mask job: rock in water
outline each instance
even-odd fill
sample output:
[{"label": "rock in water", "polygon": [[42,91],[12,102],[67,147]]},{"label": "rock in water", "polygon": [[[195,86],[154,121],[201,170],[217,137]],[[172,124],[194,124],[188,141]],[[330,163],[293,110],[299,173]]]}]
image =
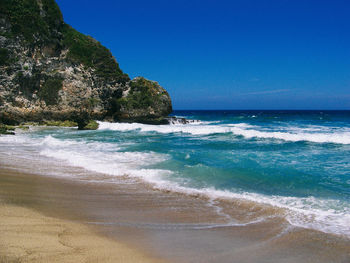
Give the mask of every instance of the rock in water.
[{"label": "rock in water", "polygon": [[194,120],[188,119],[181,117],[172,116],[170,117],[166,117],[165,119],[167,123],[165,124],[170,124],[174,125],[179,124],[187,124],[200,123],[200,121],[198,120]]},{"label": "rock in water", "polygon": [[89,123],[89,119],[130,122],[159,123],[164,122],[164,118],[172,111],[170,96],[158,83],[139,77],[132,80],[119,67],[117,62],[108,49],[93,38],[80,33],[64,22],[60,9],[54,0],[1,0],[0,5],[0,122],[13,125],[26,121],[61,120],[69,120],[81,123]]}]

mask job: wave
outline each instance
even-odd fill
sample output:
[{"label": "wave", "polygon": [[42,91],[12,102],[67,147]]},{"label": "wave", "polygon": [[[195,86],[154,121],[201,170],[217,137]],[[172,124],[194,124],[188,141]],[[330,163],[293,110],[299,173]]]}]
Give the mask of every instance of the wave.
[{"label": "wave", "polygon": [[154,164],[165,161],[169,158],[167,155],[150,152],[128,152],[118,151],[123,147],[119,147],[112,143],[98,142],[91,142],[68,140],[62,140],[54,138],[49,135],[44,138],[40,144],[44,146],[40,153],[42,155],[64,161],[68,164],[95,172],[108,174],[114,176],[123,176],[125,175],[138,177],[151,176],[149,177],[156,176],[169,171],[142,168],[150,164],[154,165]]},{"label": "wave", "polygon": [[[62,140],[54,138],[51,136],[46,136],[41,143],[44,147],[39,154],[63,161],[70,165],[83,168],[94,172],[106,174],[112,176],[127,176],[141,179],[150,184],[156,189],[176,192],[188,195],[201,195],[212,200],[223,199],[230,200],[244,200],[285,209],[285,217],[293,226],[305,227],[319,230],[329,233],[333,233],[350,236],[350,206],[342,201],[336,200],[323,200],[318,198],[310,197],[301,198],[297,197],[271,196],[248,192],[234,192],[227,190],[220,190],[210,187],[198,189],[185,186],[178,182],[173,181],[170,177],[173,172],[169,170],[161,169],[151,169],[146,167],[150,164],[155,164],[168,160],[169,156],[152,152],[126,152],[118,151],[115,144],[111,144],[98,142],[83,142],[72,140]],[[105,151],[110,147],[114,147],[114,152]]]},{"label": "wave", "polygon": [[350,236],[350,205],[338,200],[329,200],[312,197],[308,197],[302,198],[298,197],[270,196],[248,192],[234,192],[227,190],[220,190],[210,187],[198,189],[185,186],[178,182],[171,180],[172,171],[163,169],[151,169],[146,167],[150,164],[155,164],[168,160],[169,156],[152,152],[111,152],[96,151],[96,144],[92,144],[71,141],[67,144],[66,140],[59,140],[48,136],[42,141],[48,147],[39,153],[45,156],[54,158],[63,161],[72,166],[81,167],[94,172],[106,174],[112,176],[125,176],[137,178],[152,185],[154,189],[163,190],[180,193],[188,195],[200,195],[211,200],[225,199],[226,200],[244,200],[285,209],[284,215],[291,225],[307,228],[316,229],[324,232]]},{"label": "wave", "polygon": [[270,132],[254,130],[243,129],[235,127],[237,128],[232,128],[231,132],[236,135],[240,135],[246,138],[257,138],[272,139],[276,139],[295,142],[301,141],[305,141],[317,143],[325,143],[346,144],[350,144],[350,132],[328,133],[308,133],[302,132],[298,133],[280,132]]},{"label": "wave", "polygon": [[[167,180],[162,177],[152,177],[154,178],[142,177],[146,182],[152,184],[155,189],[180,193],[188,195],[202,196],[208,198],[211,200],[243,200],[284,209],[284,216],[291,225],[300,227],[313,229],[328,233],[343,235],[350,237],[350,230],[349,226],[350,222],[350,207],[348,203],[342,201],[330,199],[321,199],[313,197],[288,197],[275,195],[271,196],[248,192],[242,192],[238,193],[227,190],[220,190],[210,187],[198,189],[180,185],[179,183]],[[251,218],[248,222],[241,222],[242,225],[251,223]]]},{"label": "wave", "polygon": [[[35,151],[39,151],[40,155],[58,160],[57,165],[80,167],[90,171],[108,175],[115,177],[126,176],[140,179],[152,185],[155,189],[164,190],[191,195],[200,195],[213,200],[223,199],[234,200],[243,200],[284,209],[284,215],[291,225],[320,230],[324,232],[350,236],[350,205],[344,201],[311,197],[290,197],[274,195],[266,195],[249,192],[238,192],[216,189],[212,187],[200,188],[189,187],[171,178],[174,172],[169,170],[151,168],[155,165],[170,159],[170,155],[151,152],[123,151],[123,144],[73,139],[59,139],[50,135],[39,138],[34,138],[25,134],[21,135],[0,137],[0,147],[7,150],[9,146],[24,147],[31,146]],[[117,130],[125,129],[129,130],[140,129],[172,129],[192,129],[192,126],[184,125],[176,125],[158,126],[138,124],[119,124],[101,123]],[[258,127],[247,124],[238,124],[224,127],[220,125],[202,125],[201,129],[209,126],[213,129],[220,129],[224,128],[240,130],[254,133]],[[271,131],[266,133],[271,135]]]},{"label": "wave", "polygon": [[320,132],[306,132],[309,130],[295,129],[295,132],[277,131],[269,131],[259,130],[259,127],[244,123],[231,124],[225,125],[190,124],[158,125],[151,125],[135,123],[117,123],[99,122],[99,130],[127,131],[154,132],[166,134],[169,133],[181,133],[195,135],[229,134],[228,133],[238,136],[242,136],[247,139],[257,138],[258,139],[271,139],[295,142],[304,141],[316,143],[350,144],[350,131],[338,131],[324,132],[319,128],[316,130]]},{"label": "wave", "polygon": [[[89,149],[93,149],[96,151],[101,151],[99,150],[106,152],[119,150],[123,148],[121,144],[118,147],[115,143],[101,142],[91,141],[81,140],[63,139],[59,139],[55,138],[50,135],[44,137],[44,138],[37,142],[39,145],[57,149],[58,148],[67,148],[72,149],[75,147],[88,147]],[[130,143],[126,144],[130,146]]]}]

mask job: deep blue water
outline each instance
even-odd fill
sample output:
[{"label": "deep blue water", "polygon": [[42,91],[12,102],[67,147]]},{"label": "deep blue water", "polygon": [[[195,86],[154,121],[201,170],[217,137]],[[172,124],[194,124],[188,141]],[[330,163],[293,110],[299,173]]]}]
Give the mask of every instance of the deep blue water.
[{"label": "deep blue water", "polygon": [[[176,150],[173,159],[181,163],[182,171],[190,177],[197,173],[197,168],[191,169],[185,169],[186,165],[202,165],[201,171],[195,180],[210,184],[220,189],[237,189],[271,195],[276,195],[306,197],[310,196],[341,199],[350,202],[350,111],[175,111],[173,115],[210,122],[209,125],[221,127],[232,124],[235,129],[231,132],[215,132],[199,136],[183,135],[176,139],[176,145],[170,147],[164,152]],[[190,153],[191,158],[187,159],[182,158]],[[171,145],[169,141],[160,148],[166,148],[166,144]],[[167,137],[172,141],[176,138]],[[155,151],[159,151],[156,146]]]}]

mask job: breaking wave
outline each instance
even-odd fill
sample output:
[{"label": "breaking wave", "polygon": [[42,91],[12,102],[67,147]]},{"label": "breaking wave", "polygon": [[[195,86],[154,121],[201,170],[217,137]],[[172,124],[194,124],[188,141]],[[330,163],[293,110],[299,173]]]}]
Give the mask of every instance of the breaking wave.
[{"label": "breaking wave", "polygon": [[257,139],[272,139],[295,142],[303,141],[317,143],[350,144],[350,130],[338,131],[328,131],[325,127],[325,132],[318,128],[318,132],[314,132],[315,130],[311,128],[300,129],[291,129],[291,132],[285,131],[268,131],[260,130],[258,126],[249,125],[245,123],[231,124],[226,125],[222,124],[218,125],[196,124],[191,124],[159,125],[151,125],[135,123],[117,123],[99,122],[99,130],[108,130],[125,132],[127,131],[154,132],[166,134],[167,133],[180,133],[194,135],[226,134],[230,133],[237,136],[242,136],[248,139],[256,138]]}]

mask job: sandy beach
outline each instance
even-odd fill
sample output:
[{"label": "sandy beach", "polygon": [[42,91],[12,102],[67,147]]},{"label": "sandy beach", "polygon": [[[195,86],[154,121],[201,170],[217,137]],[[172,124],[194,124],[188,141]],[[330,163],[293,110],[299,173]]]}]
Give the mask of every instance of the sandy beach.
[{"label": "sandy beach", "polygon": [[[299,228],[291,228],[281,219],[273,219],[244,226],[226,226],[224,217],[218,216],[217,206],[208,205],[208,200],[196,197],[152,190],[140,183],[110,184],[96,184],[85,180],[77,181],[60,178],[47,177],[15,171],[16,167],[6,164],[5,160],[0,158],[2,167],[0,174],[0,191],[1,209],[0,230],[1,258],[3,262],[54,262],[160,262],[165,260],[169,262],[280,262],[290,263],[299,262],[349,262],[350,256],[349,240],[336,236]],[[243,204],[235,208],[231,203],[222,205],[226,213],[236,213],[245,209]],[[91,180],[95,175],[89,174]]]},{"label": "sandy beach", "polygon": [[0,263],[78,263],[83,262],[166,263],[350,263],[350,35],[350,1],[128,1],[0,0]]},{"label": "sandy beach", "polygon": [[97,234],[90,228],[82,224],[74,223],[69,221],[46,216],[42,214],[27,208],[11,205],[1,203],[0,208],[0,262],[104,262],[164,262],[145,255],[141,252],[125,245]]},{"label": "sandy beach", "polygon": [[[71,220],[46,215],[33,208],[33,204],[29,198],[27,204],[24,200],[28,193],[22,189],[20,185],[12,185],[8,188],[10,182],[5,180],[11,177],[24,176],[19,173],[8,170],[0,170],[1,181],[0,212],[0,262],[127,262],[165,262],[139,250],[97,233],[95,229],[90,225],[75,222]],[[33,185],[28,182],[28,190]],[[53,207],[53,211],[59,207]],[[5,190],[10,190],[11,194]],[[11,191],[16,189],[19,191]]]}]

